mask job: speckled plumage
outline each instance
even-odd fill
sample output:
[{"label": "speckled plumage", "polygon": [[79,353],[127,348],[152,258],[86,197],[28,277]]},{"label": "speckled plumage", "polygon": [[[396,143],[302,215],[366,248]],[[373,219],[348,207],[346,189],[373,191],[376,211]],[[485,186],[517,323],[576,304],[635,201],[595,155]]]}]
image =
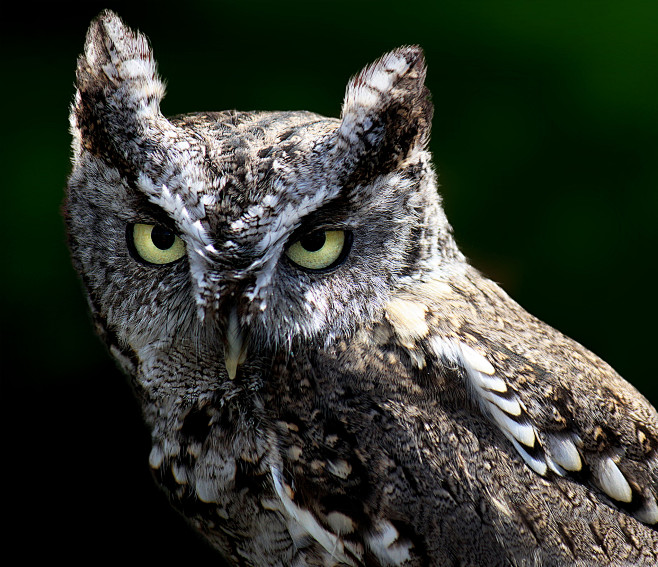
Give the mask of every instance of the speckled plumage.
[{"label": "speckled plumage", "polygon": [[[105,11],[92,23],[78,65],[77,91],[71,114],[74,154],[66,207],[72,257],[82,277],[99,333],[132,381],[152,433],[151,467],[174,504],[232,565],[657,565],[658,561],[658,415],[648,401],[596,356],[527,313],[496,285],[469,266],[455,244],[440,203],[427,145],[432,114],[420,48],[399,47],[362,71],[349,83],[340,120],[305,112],[219,112],[163,118],[158,106],[164,93],[146,38],[126,28],[116,15]],[[345,241],[335,261],[322,269],[296,264],[291,247],[317,232],[341,234]],[[184,253],[165,263],[149,263],[136,247],[132,226],[158,227],[182,240]]]}]

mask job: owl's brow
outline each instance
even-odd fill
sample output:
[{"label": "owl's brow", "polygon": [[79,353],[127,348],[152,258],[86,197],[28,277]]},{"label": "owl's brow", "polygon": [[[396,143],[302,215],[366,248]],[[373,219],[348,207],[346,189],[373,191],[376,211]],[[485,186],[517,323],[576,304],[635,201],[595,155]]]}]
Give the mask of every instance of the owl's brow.
[{"label": "owl's brow", "polygon": [[[206,201],[203,197],[197,198],[196,203],[191,203],[183,197],[179,191],[172,191],[165,183],[155,184],[146,174],[142,173],[137,180],[138,188],[151,203],[161,208],[175,223],[183,231],[196,242],[199,252],[203,255],[205,249],[215,252],[212,242],[202,222],[206,215]],[[187,190],[197,196],[201,193],[194,183],[187,183]]]},{"label": "owl's brow", "polygon": [[169,215],[163,208],[156,204],[145,195],[138,190],[134,190],[133,193],[134,202],[132,202],[134,214],[134,222],[145,221],[163,225],[176,232],[180,232],[177,226],[176,220]]},{"label": "owl's brow", "polygon": [[345,194],[341,192],[333,199],[305,216],[300,218],[296,228],[292,232],[288,238],[288,242],[293,242],[305,233],[310,231],[324,228],[344,226],[347,221],[350,202]]}]

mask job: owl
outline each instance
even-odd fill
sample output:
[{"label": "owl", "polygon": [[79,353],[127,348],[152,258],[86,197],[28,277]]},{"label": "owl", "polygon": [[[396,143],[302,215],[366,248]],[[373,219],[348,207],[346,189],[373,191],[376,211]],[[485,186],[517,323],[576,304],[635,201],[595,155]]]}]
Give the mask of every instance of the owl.
[{"label": "owl", "polygon": [[428,145],[433,109],[425,83],[426,68],[420,47],[399,47],[365,68],[348,83],[339,120],[308,112],[208,112],[165,118],[158,108],[164,92],[147,39],[107,10],[91,23],[77,67],[77,90],[71,110],[73,160],[65,207],[72,260],[81,276],[98,333],[131,381],[153,439],[149,465],[172,503],[230,564],[244,566],[468,566],[658,565],[658,416],[651,404],[601,359],[523,310],[502,289],[470,266],[458,248],[441,204]]}]

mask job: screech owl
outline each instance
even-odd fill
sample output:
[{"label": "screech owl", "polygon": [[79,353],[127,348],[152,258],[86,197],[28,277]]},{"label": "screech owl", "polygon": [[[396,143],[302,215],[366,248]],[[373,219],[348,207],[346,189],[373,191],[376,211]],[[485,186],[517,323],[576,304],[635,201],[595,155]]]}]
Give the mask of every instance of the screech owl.
[{"label": "screech owl", "polygon": [[107,10],[91,23],[77,69],[77,91],[71,111],[74,162],[65,206],[73,262],[82,277],[97,330],[131,381],[152,434],[151,468],[174,505],[234,565],[440,565],[658,565],[658,415],[649,402],[598,357],[532,316],[468,264],[456,245],[442,208],[427,147],[432,116],[422,51],[416,46],[395,49],[359,73],[348,84],[340,120],[305,112],[212,112],[165,118],[158,107],[164,93],[147,40]]}]

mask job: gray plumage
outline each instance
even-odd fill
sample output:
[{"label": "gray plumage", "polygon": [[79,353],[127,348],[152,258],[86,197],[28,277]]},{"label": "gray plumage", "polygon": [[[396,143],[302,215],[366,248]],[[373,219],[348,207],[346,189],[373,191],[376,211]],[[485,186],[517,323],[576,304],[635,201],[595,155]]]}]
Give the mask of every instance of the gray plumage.
[{"label": "gray plumage", "polygon": [[340,120],[305,112],[216,112],[165,118],[158,108],[164,93],[147,40],[107,10],[92,22],[77,70],[77,94],[71,110],[74,158],[65,211],[73,260],[84,282],[97,330],[131,380],[152,433],[150,465],[175,506],[234,565],[656,565],[658,561],[658,415],[648,401],[596,356],[532,316],[466,262],[456,246],[440,203],[427,145],[432,115],[421,49],[400,47],[363,70],[348,85]]}]

